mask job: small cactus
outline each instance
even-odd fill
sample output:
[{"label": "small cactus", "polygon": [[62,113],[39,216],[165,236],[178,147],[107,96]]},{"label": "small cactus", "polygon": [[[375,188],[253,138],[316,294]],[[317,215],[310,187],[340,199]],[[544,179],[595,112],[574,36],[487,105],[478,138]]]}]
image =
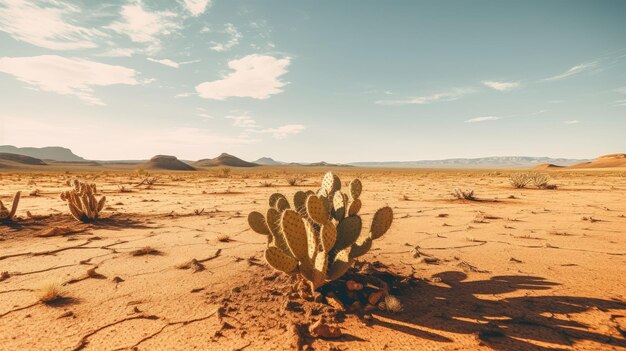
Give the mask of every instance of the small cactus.
[{"label": "small cactus", "polygon": [[61,193],[60,198],[68,203],[68,206],[72,216],[77,220],[84,222],[89,222],[99,218],[100,213],[104,207],[106,197],[104,196],[98,200],[96,199],[95,194],[97,191],[95,184],[89,184],[74,180],[73,185],[74,189],[67,191]]},{"label": "small cactus", "polygon": [[12,221],[14,218],[16,213],[20,198],[21,194],[22,193],[18,191],[15,195],[11,206],[11,210],[10,211],[6,208],[1,200],[0,201],[0,220],[3,221]]},{"label": "small cactus", "polygon": [[355,259],[365,254],[371,249],[373,240],[380,238],[391,226],[393,219],[393,210],[389,207],[382,207],[374,215],[369,233],[362,234],[362,220],[358,214],[362,205],[360,198],[363,183],[357,179],[350,182],[345,193],[341,191],[342,182],[338,177],[329,171],[323,178],[321,187],[316,193],[299,191],[295,193],[292,207],[284,194],[276,193],[271,195],[269,201],[270,208],[265,216],[259,212],[249,213],[248,221],[252,230],[268,237],[268,247],[265,253],[266,260],[273,267],[288,274],[298,274],[309,281],[314,291],[328,282],[340,278],[352,265]]}]

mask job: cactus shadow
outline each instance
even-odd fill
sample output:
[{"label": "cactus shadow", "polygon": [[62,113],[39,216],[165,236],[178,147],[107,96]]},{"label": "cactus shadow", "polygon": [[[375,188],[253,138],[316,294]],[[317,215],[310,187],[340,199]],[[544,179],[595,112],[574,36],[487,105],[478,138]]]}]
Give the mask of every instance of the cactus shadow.
[{"label": "cactus shadow", "polygon": [[[494,276],[488,279],[468,281],[466,273],[455,271],[448,271],[433,276],[438,283],[423,281],[413,287],[401,290],[400,295],[405,310],[398,314],[381,313],[375,316],[375,324],[420,338],[443,342],[453,342],[453,333],[465,338],[469,335],[474,336],[479,342],[497,350],[535,350],[539,351],[558,350],[572,347],[577,341],[589,341],[605,347],[626,347],[626,339],[593,331],[586,325],[569,318],[591,310],[597,310],[607,313],[607,320],[613,315],[626,313],[626,302],[622,301],[574,296],[532,296],[498,297],[502,294],[530,292],[537,290],[548,290],[560,285],[540,277],[523,275]],[[623,332],[618,330],[616,334]]]}]

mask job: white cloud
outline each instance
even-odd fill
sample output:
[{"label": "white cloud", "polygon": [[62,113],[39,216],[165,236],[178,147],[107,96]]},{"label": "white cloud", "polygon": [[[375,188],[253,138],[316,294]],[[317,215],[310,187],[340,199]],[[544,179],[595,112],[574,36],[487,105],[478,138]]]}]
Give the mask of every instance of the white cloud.
[{"label": "white cloud", "polygon": [[488,87],[494,89],[498,91],[509,91],[517,88],[521,86],[521,82],[509,82],[489,81],[482,81],[483,84]]},{"label": "white cloud", "polygon": [[565,72],[545,79],[543,80],[547,81],[552,81],[559,80],[587,71],[596,67],[597,66],[597,62],[588,62],[590,63],[585,63],[577,65],[571,68]]},{"label": "white cloud", "polygon": [[237,45],[242,37],[241,33],[240,33],[232,23],[226,23],[223,33],[229,35],[229,39],[223,43],[212,41],[211,44],[212,46],[210,48],[215,51],[220,52],[227,51]]},{"label": "white cloud", "polygon": [[263,133],[271,133],[275,139],[283,139],[290,135],[299,134],[307,128],[303,125],[297,124],[288,124],[290,125],[285,125],[275,128],[271,128],[263,129],[258,132]]},{"label": "white cloud", "polygon": [[42,1],[5,0],[0,3],[0,30],[9,34],[17,40],[26,42],[39,47],[55,50],[72,50],[98,47],[94,41],[95,37],[105,36],[102,32],[95,29],[82,27],[74,24],[73,18],[81,15],[81,7],[58,1],[49,1],[44,4]]},{"label": "white cloud", "polygon": [[207,8],[211,7],[211,1],[209,0],[183,0],[183,4],[188,11],[190,12],[192,16],[198,16],[205,12]]},{"label": "white cloud", "polygon": [[622,88],[615,89],[614,92],[621,94],[626,94],[626,87],[622,87]]},{"label": "white cloud", "polygon": [[415,97],[402,100],[382,100],[376,101],[377,104],[384,105],[397,105],[416,104],[421,105],[430,104],[438,102],[445,102],[457,100],[464,96],[475,92],[476,88],[466,87],[464,88],[454,88],[448,91],[432,94],[433,95]]},{"label": "white cloud", "polygon": [[499,118],[501,117],[491,116],[480,116],[482,117],[477,117],[464,121],[467,123],[476,123],[488,121],[493,121],[501,119]]},{"label": "white cloud", "polygon": [[252,129],[258,128],[258,126],[255,120],[249,116],[245,115],[235,115],[237,116],[230,115],[232,116],[227,116],[224,118],[233,120],[233,126],[241,128]]},{"label": "white cloud", "polygon": [[626,99],[622,99],[620,100],[616,100],[615,102],[616,106],[626,106]]},{"label": "white cloud", "polygon": [[75,96],[87,103],[95,105],[105,105],[102,101],[93,95],[93,87],[120,84],[137,85],[136,72],[132,69],[121,66],[110,65],[77,58],[67,58],[55,55],[42,55],[30,57],[0,57],[0,72],[11,74],[17,79],[33,86],[43,91]]},{"label": "white cloud", "polygon": [[175,68],[179,68],[179,66],[180,64],[169,59],[161,59],[147,58],[147,60],[167,66]]},{"label": "white cloud", "polygon": [[576,124],[581,123],[577,120],[568,120],[563,122],[566,124]]},{"label": "white cloud", "polygon": [[290,57],[279,59],[271,56],[254,54],[246,56],[240,59],[229,61],[228,65],[233,71],[220,80],[202,83],[196,86],[196,90],[199,96],[207,99],[222,100],[231,97],[248,97],[258,99],[266,99],[275,94],[281,93],[283,87],[287,84],[278,79],[287,72],[287,68],[290,63]]},{"label": "white cloud", "polygon": [[170,35],[180,29],[181,27],[177,20],[178,16],[174,13],[169,11],[156,11],[152,12],[144,9],[141,2],[124,5],[120,13],[121,20],[113,23],[108,27],[119,34],[126,35],[134,42],[140,43],[148,45],[148,50],[153,52],[159,50],[161,45],[160,41],[160,37]]}]

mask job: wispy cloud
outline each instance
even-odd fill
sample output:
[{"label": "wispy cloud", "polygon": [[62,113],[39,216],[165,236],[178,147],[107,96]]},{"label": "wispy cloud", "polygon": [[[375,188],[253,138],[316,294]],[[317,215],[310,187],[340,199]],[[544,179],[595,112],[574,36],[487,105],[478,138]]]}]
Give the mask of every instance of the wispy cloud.
[{"label": "wispy cloud", "polygon": [[43,55],[30,57],[6,57],[0,58],[0,71],[12,75],[17,79],[44,91],[76,96],[88,104],[97,105],[105,105],[102,101],[93,95],[93,87],[121,84],[134,85],[139,84],[136,78],[136,71],[127,67],[105,64],[77,58],[69,58],[53,55]]},{"label": "wispy cloud", "polygon": [[211,5],[211,1],[209,0],[183,0],[183,4],[187,10],[188,11],[189,11],[192,16],[198,16],[204,13]]},{"label": "wispy cloud", "polygon": [[158,51],[161,47],[161,37],[170,35],[175,32],[181,29],[177,14],[170,11],[149,11],[144,8],[141,2],[137,2],[123,6],[120,13],[121,19],[113,23],[108,27],[119,34],[126,35],[134,42],[147,45],[147,50],[153,52]]},{"label": "wispy cloud", "polygon": [[274,128],[269,128],[263,129],[258,132],[263,133],[271,133],[275,139],[284,139],[290,135],[299,134],[307,128],[303,125],[299,124],[290,124]]},{"label": "wispy cloud", "polygon": [[477,123],[489,121],[493,121],[501,119],[500,117],[492,116],[480,116],[482,117],[477,117],[470,119],[466,120],[465,123]]},{"label": "wispy cloud", "polygon": [[543,80],[547,81],[552,81],[559,80],[575,75],[588,71],[597,67],[599,62],[595,61],[594,62],[584,63],[577,65],[562,73],[545,79]]},{"label": "wispy cloud", "polygon": [[81,8],[66,2],[56,1],[45,2],[40,1],[10,0],[2,0],[0,4],[0,30],[9,34],[14,38],[43,48],[54,50],[72,50],[98,47],[95,38],[106,36],[103,32],[96,29],[83,27],[74,24],[73,17],[81,16]]},{"label": "wispy cloud", "polygon": [[252,129],[258,128],[257,122],[251,117],[247,115],[228,115],[230,116],[225,116],[226,119],[229,119],[233,121],[233,126],[241,128]]},{"label": "wispy cloud", "polygon": [[563,122],[565,123],[563,124],[577,124],[581,122],[577,120],[568,120]]},{"label": "wispy cloud", "polygon": [[521,82],[515,82],[493,81],[482,81],[482,84],[488,87],[498,91],[509,91],[520,87],[521,86]]},{"label": "wispy cloud", "polygon": [[290,58],[276,58],[272,56],[254,54],[246,56],[240,59],[229,61],[228,65],[233,71],[220,80],[205,82],[196,86],[196,90],[199,96],[207,99],[222,100],[231,97],[248,97],[258,99],[266,99],[275,94],[281,93],[283,87],[287,84],[278,78],[287,73],[287,69],[290,63]]},{"label": "wispy cloud", "polygon": [[229,36],[228,40],[224,42],[211,41],[211,49],[218,52],[222,52],[227,51],[238,45],[242,37],[242,35],[232,23],[225,23],[224,30],[220,32]]},{"label": "wispy cloud", "polygon": [[161,64],[167,66],[175,68],[179,68],[180,64],[172,60],[168,59],[161,59],[147,58],[147,60],[153,62]]},{"label": "wispy cloud", "polygon": [[466,95],[476,92],[476,89],[471,87],[467,87],[463,88],[454,88],[448,91],[437,93],[431,95],[414,97],[406,99],[400,100],[382,100],[376,101],[377,104],[384,105],[403,105],[412,104],[423,105],[435,103],[440,102],[445,102],[457,100],[461,98]]},{"label": "wispy cloud", "polygon": [[233,126],[244,129],[246,133],[271,134],[274,139],[283,139],[291,135],[299,134],[306,129],[306,126],[299,124],[291,124],[267,128],[260,126],[255,119],[246,114],[239,114],[235,115],[231,115],[224,117],[233,121]]}]

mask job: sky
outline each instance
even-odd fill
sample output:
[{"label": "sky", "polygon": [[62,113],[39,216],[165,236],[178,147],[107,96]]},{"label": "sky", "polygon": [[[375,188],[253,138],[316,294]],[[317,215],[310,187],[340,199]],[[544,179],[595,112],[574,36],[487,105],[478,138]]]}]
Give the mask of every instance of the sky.
[{"label": "sky", "polygon": [[250,161],[266,156],[283,161],[317,162],[402,161],[464,157],[509,156],[535,156],[587,158],[626,150],[626,1],[542,1],[445,1],[322,0],[318,1],[259,0],[79,1],[51,0],[0,0],[0,143],[23,147],[63,146],[90,160],[146,159],[161,153],[189,160],[215,157],[225,151]]}]

